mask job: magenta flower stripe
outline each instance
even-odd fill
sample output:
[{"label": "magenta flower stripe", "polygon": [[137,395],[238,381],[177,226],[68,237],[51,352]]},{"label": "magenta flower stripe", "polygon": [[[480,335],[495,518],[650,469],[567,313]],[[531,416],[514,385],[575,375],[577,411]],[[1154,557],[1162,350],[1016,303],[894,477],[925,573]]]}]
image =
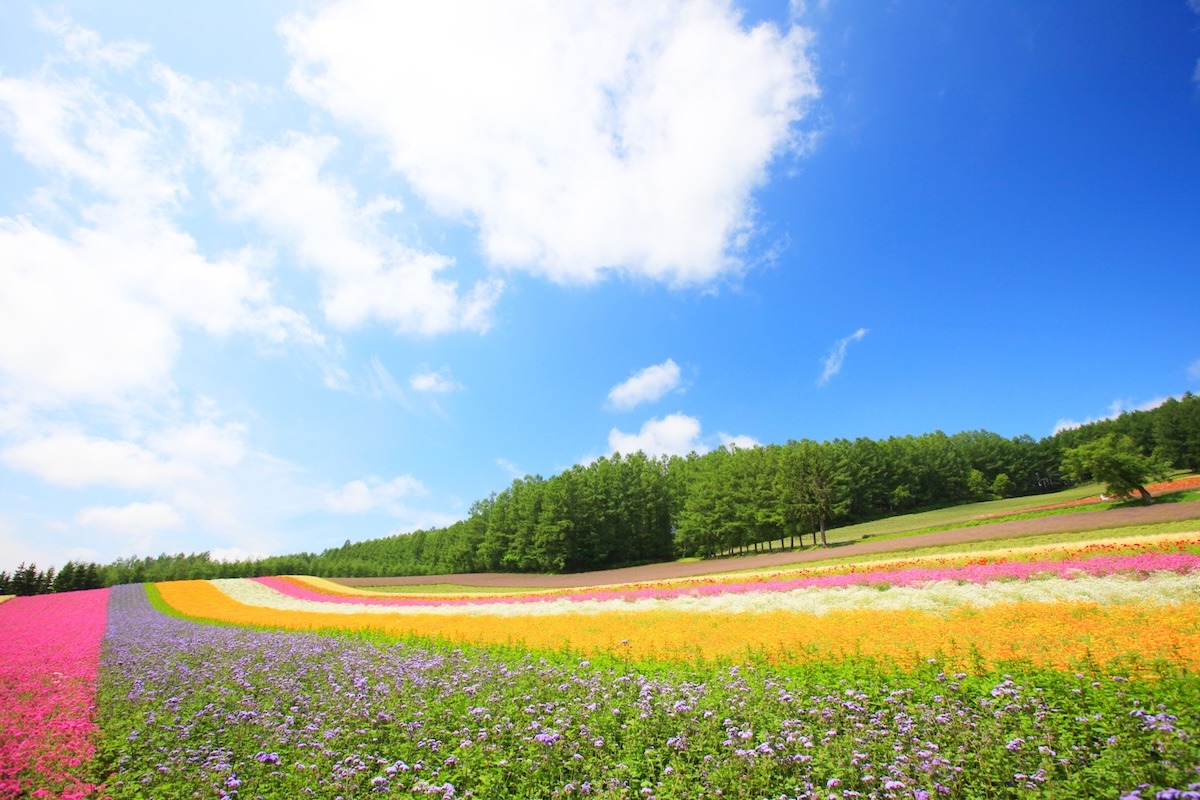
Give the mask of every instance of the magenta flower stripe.
[{"label": "magenta flower stripe", "polygon": [[[706,596],[729,593],[793,591],[807,588],[838,588],[859,585],[917,586],[943,581],[983,584],[998,581],[1022,581],[1048,578],[1099,577],[1124,574],[1135,577],[1164,572],[1186,574],[1200,570],[1200,555],[1180,552],[1094,557],[1081,559],[1028,562],[1007,562],[940,568],[907,567],[903,569],[739,583],[718,582],[669,588],[607,589],[576,592],[569,595],[571,601],[664,598],[688,596]],[[498,603],[533,603],[564,599],[560,595],[545,595],[446,599],[367,597],[356,595],[336,595],[312,589],[288,578],[257,578],[256,580],[288,596],[311,601],[396,606],[493,604]]]},{"label": "magenta flower stripe", "polygon": [[109,590],[102,589],[14,599],[0,605],[0,798],[33,797],[55,797],[70,800],[92,796],[97,788],[82,777],[82,771],[94,753],[96,686],[102,638],[105,630]]}]

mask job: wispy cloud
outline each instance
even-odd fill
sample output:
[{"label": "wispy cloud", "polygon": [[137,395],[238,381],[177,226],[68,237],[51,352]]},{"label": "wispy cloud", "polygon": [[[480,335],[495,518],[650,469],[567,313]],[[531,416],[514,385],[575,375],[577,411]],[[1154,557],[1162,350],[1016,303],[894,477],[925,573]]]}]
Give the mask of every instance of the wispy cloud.
[{"label": "wispy cloud", "polygon": [[608,394],[608,404],[614,409],[627,410],[643,403],[656,401],[670,391],[678,387],[680,383],[680,368],[671,358],[665,362],[642,369],[623,382],[613,387]]},{"label": "wispy cloud", "polygon": [[501,458],[496,458],[494,463],[507,473],[514,478],[519,478],[527,474],[515,464],[507,459]]},{"label": "wispy cloud", "polygon": [[464,388],[461,384],[454,380],[448,366],[436,371],[430,370],[424,370],[411,376],[409,382],[410,388],[417,392],[430,393],[446,393],[460,390]]},{"label": "wispy cloud", "polygon": [[[1198,59],[1193,72],[1193,81],[1198,85],[1200,85],[1200,59]],[[1200,16],[1200,0],[1188,0],[1188,4],[1192,11]]]},{"label": "wispy cloud", "polygon": [[373,356],[370,361],[370,368],[368,373],[366,391],[369,397],[379,399],[390,399],[411,410],[411,405],[405,392],[391,373],[378,357]]},{"label": "wispy cloud", "polygon": [[1190,379],[1200,381],[1200,358],[1191,363],[1187,369],[1187,374]]},{"label": "wispy cloud", "polygon": [[1151,410],[1160,406],[1169,398],[1159,397],[1133,406],[1128,400],[1117,399],[1110,405],[1108,414],[1087,418],[1083,422],[1070,419],[1060,419],[1055,425],[1052,433],[1056,434],[1064,430],[1068,430],[1099,421],[1115,419],[1126,412]]},{"label": "wispy cloud", "polygon": [[823,363],[823,372],[816,382],[819,387],[827,385],[829,381],[841,371],[846,355],[849,344],[862,340],[867,334],[869,329],[859,328],[852,334],[840,340],[836,343]]}]

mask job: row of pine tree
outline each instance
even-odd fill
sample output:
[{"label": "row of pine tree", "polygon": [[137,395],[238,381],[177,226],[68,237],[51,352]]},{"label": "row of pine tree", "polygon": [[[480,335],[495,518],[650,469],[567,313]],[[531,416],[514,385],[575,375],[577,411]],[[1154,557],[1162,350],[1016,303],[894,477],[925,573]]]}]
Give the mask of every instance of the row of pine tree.
[{"label": "row of pine tree", "polygon": [[1137,411],[1065,430],[1037,441],[1026,435],[1009,439],[987,431],[821,442],[805,440],[747,448],[724,447],[699,456],[651,458],[642,453],[618,454],[574,467],[547,479],[533,474],[474,504],[465,519],[443,528],[345,544],[318,554],[300,553],[239,562],[215,561],[206,553],[120,559],[106,566],[67,564],[57,575],[22,566],[12,577],[0,572],[0,594],[56,591],[133,582],[288,574],[352,577],[504,571],[529,572],[571,572],[689,557],[705,557],[794,546],[806,538],[819,545],[829,528],[916,511],[1002,497],[1029,495],[1061,488],[1066,482],[1062,469],[1064,452],[1110,435],[1125,438],[1141,453],[1178,469],[1200,471],[1200,397],[1187,394],[1148,411]]}]

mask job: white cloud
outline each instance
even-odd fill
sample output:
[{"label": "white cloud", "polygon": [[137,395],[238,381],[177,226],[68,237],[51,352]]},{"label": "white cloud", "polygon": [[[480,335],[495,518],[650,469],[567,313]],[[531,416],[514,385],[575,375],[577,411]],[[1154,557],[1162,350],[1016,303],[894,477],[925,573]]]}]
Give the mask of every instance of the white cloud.
[{"label": "white cloud", "polygon": [[373,356],[370,363],[370,371],[368,375],[367,395],[379,399],[385,398],[395,401],[408,409],[412,407],[403,389],[388,369],[378,358]]},{"label": "white cloud", "polygon": [[0,452],[0,461],[10,468],[32,473],[48,483],[66,487],[104,486],[134,489],[147,489],[159,487],[186,474],[194,474],[187,465],[172,462],[134,442],[90,436],[78,431],[67,430],[38,436],[7,447]]},{"label": "white cloud", "polygon": [[81,525],[100,528],[108,532],[141,537],[151,534],[182,527],[183,521],[179,514],[168,504],[161,502],[146,503],[134,502],[122,507],[106,506],[93,506],[82,509],[76,516],[75,521]]},{"label": "white cloud", "polygon": [[[324,341],[302,313],[272,303],[270,282],[261,275],[261,255],[249,249],[210,258],[175,220],[189,191],[183,176],[188,162],[166,121],[123,94],[107,91],[103,72],[74,77],[68,58],[28,78],[0,78],[0,124],[13,141],[14,151],[43,172],[48,182],[33,197],[40,216],[0,217],[0,378],[4,378],[2,396],[42,405],[59,405],[79,400],[111,404],[133,396],[162,395],[173,387],[169,376],[180,348],[180,329],[187,327],[220,337],[236,331],[252,332],[271,344],[291,340],[323,349]],[[60,26],[69,52],[97,54],[101,45],[95,35],[66,24]],[[92,66],[117,60],[127,67],[137,62],[136,51],[126,48],[88,61]]]},{"label": "white cloud", "polygon": [[172,460],[198,466],[234,467],[242,461],[246,453],[245,442],[246,426],[235,423],[219,425],[210,420],[204,420],[194,424],[174,427],[148,436],[147,443],[155,451]]},{"label": "white cloud", "polygon": [[518,478],[523,477],[527,473],[522,470],[512,462],[503,458],[496,458],[494,463],[507,473],[514,478]]},{"label": "white cloud", "polygon": [[623,382],[612,388],[608,395],[608,403],[614,408],[623,410],[632,408],[643,403],[655,401],[680,385],[680,368],[671,358],[665,362],[642,369]]},{"label": "white cloud", "polygon": [[1088,418],[1081,422],[1069,419],[1060,419],[1053,428],[1052,434],[1056,434],[1064,430],[1072,429],[1096,422],[1115,419],[1125,412],[1140,411],[1146,411],[1154,409],[1165,403],[1168,397],[1160,397],[1131,406],[1131,401],[1118,399],[1111,404],[1107,414],[1095,417]]},{"label": "white cloud", "polygon": [[120,540],[125,546],[142,555],[148,555],[159,547],[160,534],[177,531],[184,527],[184,520],[169,504],[162,502],[133,502],[123,506],[89,506],[77,513],[74,520],[77,525],[98,530],[106,534],[107,538]]},{"label": "white cloud", "polygon": [[420,480],[408,475],[401,475],[389,481],[373,476],[344,484],[338,491],[325,494],[325,505],[328,510],[337,513],[362,513],[378,509],[397,514],[405,510],[397,501],[408,496],[424,494],[426,489]]},{"label": "white cloud", "polygon": [[862,340],[869,331],[865,328],[860,328],[852,334],[840,340],[836,343],[823,363],[823,371],[817,382],[817,386],[824,386],[841,371],[848,347],[852,343]]},{"label": "white cloud", "polygon": [[280,26],[294,61],[290,82],[302,96],[379,139],[395,169],[436,213],[477,223],[483,254],[494,264],[531,270],[561,282],[593,281],[609,269],[677,284],[702,283],[743,267],[738,248],[753,226],[752,190],[765,182],[771,160],[803,138],[794,127],[818,92],[805,48],[810,34],[796,26],[782,32],[768,23],[746,30],[739,12],[723,0],[681,0],[665,3],[601,0],[560,4],[486,2],[398,4],[369,0],[342,0],[308,17],[298,16]]},{"label": "white cloud", "polygon": [[409,382],[410,387],[415,391],[426,393],[446,393],[461,390],[463,386],[452,378],[448,367],[437,371],[425,371],[417,373],[411,376]]},{"label": "white cloud", "polygon": [[750,449],[762,446],[760,442],[756,439],[747,435],[730,435],[719,431],[718,437],[722,445],[728,447],[738,449]]},{"label": "white cloud", "polygon": [[60,36],[67,54],[71,59],[85,62],[95,66],[104,66],[116,69],[129,69],[151,48],[146,44],[132,41],[109,43],[102,41],[97,33],[65,20],[49,18],[40,11],[34,11],[38,27]]},{"label": "white cloud", "polygon": [[610,431],[608,439],[609,448],[613,453],[631,454],[640,450],[649,456],[670,455],[684,456],[693,451],[702,454],[709,449],[700,441],[701,425],[699,419],[676,412],[663,418],[653,418],[644,423],[637,434],[627,434],[615,428]]},{"label": "white cloud", "polygon": [[438,278],[454,262],[450,257],[410,247],[386,233],[385,215],[403,211],[398,200],[383,196],[362,202],[351,184],[331,172],[326,165],[340,145],[336,138],[291,132],[278,141],[239,149],[239,113],[216,86],[161,68],[157,71],[168,95],[162,107],[188,127],[192,147],[214,179],[216,198],[231,215],[254,223],[321,277],[322,307],[327,319],[338,328],[352,329],[374,320],[390,324],[400,332],[430,335],[456,330],[487,331],[491,313],[504,285],[497,279],[482,280],[462,294],[457,283]]},{"label": "white cloud", "polygon": [[1190,364],[1187,369],[1188,377],[1192,380],[1200,381],[1200,358]]}]

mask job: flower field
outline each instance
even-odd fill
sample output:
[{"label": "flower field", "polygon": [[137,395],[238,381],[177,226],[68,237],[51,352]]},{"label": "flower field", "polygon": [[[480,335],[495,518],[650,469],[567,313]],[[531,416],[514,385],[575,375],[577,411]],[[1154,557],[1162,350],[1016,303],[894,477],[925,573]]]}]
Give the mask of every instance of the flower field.
[{"label": "flower field", "polygon": [[0,609],[0,764],[0,797],[84,797],[94,788],[84,776],[93,751],[96,682],[108,600],[108,590],[94,590],[61,595],[7,600]]},{"label": "flower field", "polygon": [[[590,591],[434,596],[372,592],[305,577],[173,582],[111,589],[96,703],[98,728],[81,726],[96,754],[72,785],[48,764],[41,785],[47,796],[137,798],[235,797],[632,798],[842,798],[1195,797],[1200,785],[1200,539],[1194,534],[967,555],[620,586]],[[0,606],[0,625],[18,607]]]}]

